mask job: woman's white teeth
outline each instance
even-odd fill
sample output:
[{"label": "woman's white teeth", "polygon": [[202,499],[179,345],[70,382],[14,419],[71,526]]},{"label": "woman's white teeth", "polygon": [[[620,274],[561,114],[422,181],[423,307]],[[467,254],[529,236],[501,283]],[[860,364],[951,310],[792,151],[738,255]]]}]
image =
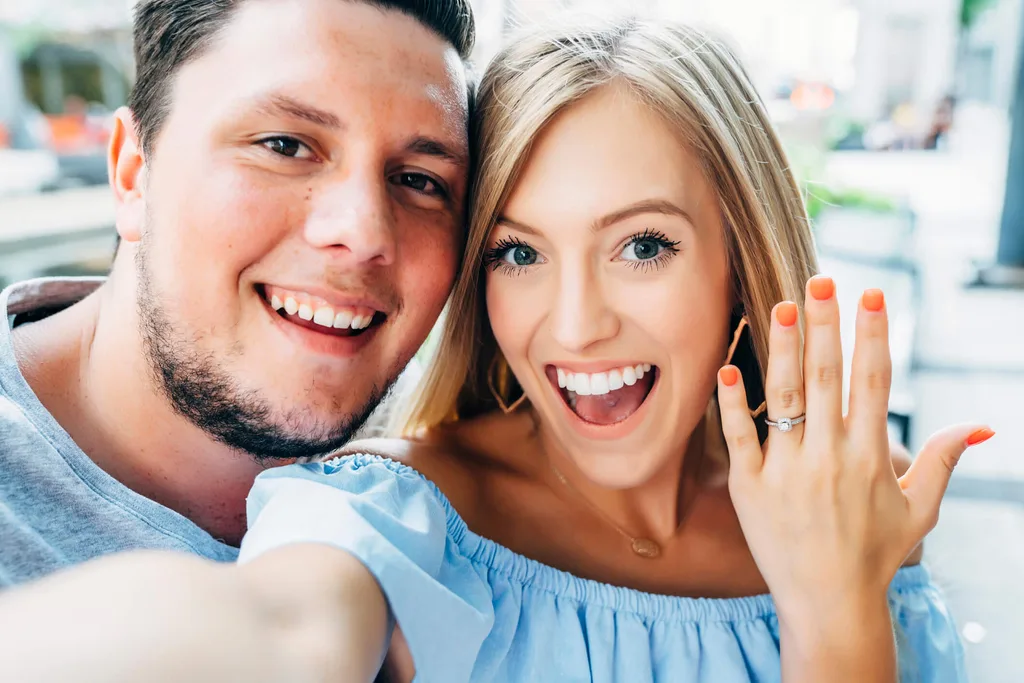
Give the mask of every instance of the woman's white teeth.
[{"label": "woman's white teeth", "polygon": [[281,310],[284,306],[284,302],[276,295],[274,295],[271,300],[271,304],[274,310]]},{"label": "woman's white teeth", "polygon": [[298,317],[304,320],[309,321],[313,319],[314,313],[312,307],[309,305],[304,303],[299,305],[298,312]]},{"label": "woman's white teeth", "polygon": [[602,395],[618,390],[626,386],[632,386],[647,373],[652,370],[651,364],[644,363],[609,371],[604,373],[574,373],[557,367],[558,386],[570,392],[570,399],[574,400],[575,396]]},{"label": "woman's white teeth", "polygon": [[292,315],[296,314],[299,308],[297,301],[292,297],[286,297],[284,304],[284,308],[287,314]]}]

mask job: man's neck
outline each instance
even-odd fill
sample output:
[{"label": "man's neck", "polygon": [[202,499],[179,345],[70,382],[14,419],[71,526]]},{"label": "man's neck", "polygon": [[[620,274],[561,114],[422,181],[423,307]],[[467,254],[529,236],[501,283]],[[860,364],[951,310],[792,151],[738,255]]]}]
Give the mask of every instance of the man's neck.
[{"label": "man's neck", "polygon": [[264,468],[249,457],[221,444],[176,412],[156,384],[142,346],[134,300],[120,300],[126,296],[107,283],[86,299],[53,316],[18,328],[13,336],[20,369],[37,396],[79,446],[102,469],[129,488],[181,514],[218,539],[237,546],[245,530],[245,500],[254,478]]}]

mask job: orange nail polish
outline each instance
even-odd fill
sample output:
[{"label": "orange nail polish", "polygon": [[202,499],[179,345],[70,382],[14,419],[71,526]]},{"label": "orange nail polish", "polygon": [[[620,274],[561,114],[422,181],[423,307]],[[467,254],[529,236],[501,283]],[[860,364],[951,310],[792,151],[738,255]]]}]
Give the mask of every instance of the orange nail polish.
[{"label": "orange nail polish", "polygon": [[865,309],[872,312],[876,312],[880,311],[884,308],[885,302],[884,295],[882,291],[878,289],[870,289],[865,291],[862,297],[862,301]]},{"label": "orange nail polish", "polygon": [[792,302],[784,302],[779,304],[776,310],[776,317],[779,323],[785,327],[789,327],[795,324],[798,316],[798,312],[796,304]]},{"label": "orange nail polish", "polygon": [[737,368],[733,366],[724,366],[720,371],[720,377],[724,385],[729,386],[734,386],[737,382],[739,378],[739,373]]},{"label": "orange nail polish", "polygon": [[989,428],[981,428],[969,435],[966,441],[967,446],[974,446],[986,441],[995,435],[995,432]]},{"label": "orange nail polish", "polygon": [[824,276],[816,276],[810,280],[809,285],[810,292],[813,298],[820,301],[827,301],[834,295],[835,289],[834,282],[830,277]]}]

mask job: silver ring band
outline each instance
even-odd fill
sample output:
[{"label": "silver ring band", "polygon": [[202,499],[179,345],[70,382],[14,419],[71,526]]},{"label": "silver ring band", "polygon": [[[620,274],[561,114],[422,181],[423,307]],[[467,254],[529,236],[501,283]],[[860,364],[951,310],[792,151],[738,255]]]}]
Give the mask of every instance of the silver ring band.
[{"label": "silver ring band", "polygon": [[766,418],[766,423],[768,426],[777,428],[781,432],[788,432],[792,430],[793,426],[803,423],[805,420],[805,414],[792,418],[780,418],[777,422]]}]

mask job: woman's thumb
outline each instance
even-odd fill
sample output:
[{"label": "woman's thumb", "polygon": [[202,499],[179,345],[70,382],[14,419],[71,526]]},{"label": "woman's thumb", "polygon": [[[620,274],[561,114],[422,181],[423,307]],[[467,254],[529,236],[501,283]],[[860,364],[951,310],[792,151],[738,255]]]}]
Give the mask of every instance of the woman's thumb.
[{"label": "woman's thumb", "polygon": [[912,516],[919,522],[922,536],[934,527],[938,519],[939,507],[954,469],[966,449],[990,439],[996,433],[986,426],[975,424],[963,424],[946,428],[936,433],[926,442],[909,469],[899,481],[910,504]]}]

